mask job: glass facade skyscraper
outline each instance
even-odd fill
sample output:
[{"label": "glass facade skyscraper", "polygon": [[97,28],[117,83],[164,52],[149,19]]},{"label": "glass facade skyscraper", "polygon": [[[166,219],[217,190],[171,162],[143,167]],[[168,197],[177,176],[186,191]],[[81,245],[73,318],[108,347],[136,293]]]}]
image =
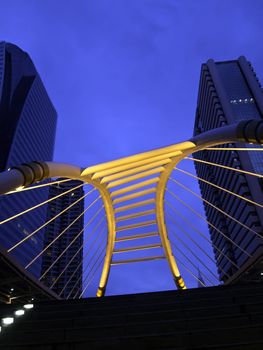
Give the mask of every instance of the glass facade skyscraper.
[{"label": "glass facade skyscraper", "polygon": [[[46,228],[44,246],[48,247],[43,256],[42,266],[43,282],[55,292],[61,296],[59,297],[66,298],[70,295],[72,298],[77,293],[82,292],[82,269],[83,247],[83,229],[84,217],[83,213],[84,207],[84,199],[80,199],[85,195],[81,181],[71,180],[71,181],[55,184],[50,186],[49,197],[51,199],[64,193],[69,192],[48,203],[47,221],[53,218],[62,212],[60,216],[49,224]],[[67,210],[70,205],[71,207]]]},{"label": "glass facade skyscraper", "polygon": [[[0,163],[0,171],[4,171],[11,167],[36,160],[51,161],[53,156],[56,126],[57,114],[35,67],[28,54],[16,46],[5,42],[0,42]],[[44,206],[0,226],[0,245],[7,249],[30,234],[46,220],[46,207]],[[48,196],[48,189],[42,189],[35,191],[28,191],[10,195],[0,198],[0,221],[44,201]],[[43,247],[43,229],[12,252],[11,255],[17,260],[20,265],[25,266]],[[38,277],[41,270],[41,258],[30,267],[29,271]]]},{"label": "glass facade skyscraper", "polygon": [[[220,62],[209,61],[201,66],[201,72],[194,131],[194,135],[229,124],[248,119],[263,119],[263,95],[261,87],[250,63],[243,56],[236,60]],[[208,221],[214,226],[209,226],[211,241],[225,254],[221,254],[215,250],[215,254],[220,280],[227,282],[240,271],[245,268],[249,269],[263,254],[263,240],[255,234],[252,230],[263,236],[263,212],[262,208],[211,186],[199,180],[202,197],[208,202],[229,214],[234,220],[218,211],[213,207],[204,202],[205,211]],[[199,177],[229,190],[257,203],[261,203],[263,196],[263,184],[262,179],[195,161],[196,170]],[[208,162],[215,163],[238,169],[245,169],[251,172],[263,174],[263,152],[245,152],[234,150],[232,151],[204,151],[196,153],[194,157]],[[219,147],[224,148],[242,146],[228,144]],[[226,256],[234,262],[237,267],[230,263]],[[230,239],[225,238],[221,232]]]}]

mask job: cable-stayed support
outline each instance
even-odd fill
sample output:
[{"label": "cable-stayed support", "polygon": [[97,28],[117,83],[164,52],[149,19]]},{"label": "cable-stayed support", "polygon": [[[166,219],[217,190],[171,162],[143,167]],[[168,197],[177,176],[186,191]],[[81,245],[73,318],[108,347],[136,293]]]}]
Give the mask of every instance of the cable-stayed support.
[{"label": "cable-stayed support", "polygon": [[100,198],[100,196],[98,196],[81,214],[76,218],[61,232],[60,232],[58,236],[57,236],[36,256],[35,256],[33,260],[25,266],[25,270],[26,269],[34,263],[45,251],[61,237],[70,227],[84,215],[90,207],[94,205]]},{"label": "cable-stayed support", "polygon": [[260,207],[263,208],[263,204],[258,203],[252,200],[240,195],[229,190],[204,179],[194,175],[184,170],[177,167],[174,169],[200,181],[205,183],[218,189],[234,196],[238,198],[248,202],[252,204]]},{"label": "cable-stayed support", "polygon": [[[53,262],[45,272],[40,276],[40,281],[50,270],[59,260],[73,244],[80,236],[84,231],[94,220],[99,214],[104,207],[103,205],[102,207],[100,207],[88,222],[83,228],[72,240],[66,247]],[[104,218],[104,216],[101,221],[101,223]],[[85,211],[84,212],[85,214]],[[78,218],[79,220],[79,217]]]},{"label": "cable-stayed support", "polygon": [[20,245],[30,238],[53,221],[55,220],[82,200],[95,190],[93,189],[87,193],[83,196],[71,204],[63,210],[46,222],[24,238],[24,239],[21,240],[13,246],[6,251],[10,252],[15,249]]},{"label": "cable-stayed support", "polygon": [[6,251],[9,253],[15,249],[23,243],[33,236],[42,229],[55,220],[67,211],[69,210],[75,205],[85,198],[96,189],[93,189],[91,190],[83,196],[77,200],[61,211],[56,215],[39,227],[31,233],[29,234],[23,239],[18,242],[13,246]]},{"label": "cable-stayed support", "polygon": [[199,195],[178,181],[172,178],[169,179],[178,185],[183,188],[190,193],[201,200],[205,203],[213,208],[225,216],[229,218],[238,224],[246,229],[251,232],[258,237],[258,238],[263,239],[263,236],[262,236],[257,232],[232,216],[221,209],[214,205],[210,202],[203,198]]},{"label": "cable-stayed support", "polygon": [[[70,282],[76,273],[85,261],[85,260],[89,254],[92,250],[98,240],[102,235],[105,229],[105,227],[103,227],[100,231],[96,238],[88,248],[83,258],[83,261],[79,263],[73,272],[70,277],[61,291],[59,295],[61,295],[67,287]],[[75,284],[72,289],[72,292],[79,281],[81,277],[81,275],[77,280]],[[84,268],[83,272],[84,274],[88,267],[88,264],[86,264]],[[89,261],[89,263],[90,263],[95,255],[94,254],[96,253],[94,253]],[[102,244],[104,239],[102,239],[100,243],[101,244]],[[72,293],[67,296],[69,297]]]},{"label": "cable-stayed support", "polygon": [[[238,267],[235,263],[235,262],[230,259],[227,255],[223,253],[223,251],[219,249],[216,245],[211,242],[205,234],[198,229],[183,215],[177,210],[174,207],[168,200],[165,200],[165,203],[167,203],[175,214],[181,218],[187,225],[191,227],[192,230],[196,232],[196,233],[210,244],[211,244],[214,249],[231,263],[234,267],[238,269]],[[224,271],[220,266],[219,268],[220,270],[230,277],[227,273],[228,272]],[[210,258],[212,259],[211,256]]]},{"label": "cable-stayed support", "polygon": [[[179,228],[180,231],[184,233],[184,235],[188,237],[188,238],[202,253],[203,254],[210,260],[210,262],[214,263],[213,259],[211,257],[201,246],[197,241],[193,239],[189,233],[180,225],[176,222],[175,221],[173,217],[172,217],[170,213],[168,213],[168,217],[169,219],[175,227]],[[180,242],[184,245],[186,249],[190,251],[193,256],[200,262],[200,264],[204,266],[206,270],[208,270],[213,277],[217,280],[218,280],[217,276],[214,273],[200,258],[200,257],[193,252],[185,243],[179,236],[180,235],[175,234],[175,231],[172,231],[172,232]],[[171,209],[173,209],[171,205],[169,205]]]},{"label": "cable-stayed support", "polygon": [[[173,235],[176,239],[178,241],[184,246],[187,251],[191,253],[191,254],[195,259],[199,261],[199,262],[215,279],[217,282],[217,277],[213,272],[200,258],[180,237],[179,234],[176,234],[174,229],[171,231]],[[186,234],[186,231],[179,225],[173,219],[169,214],[168,216],[169,220],[173,223],[173,226],[178,227],[180,231]],[[212,284],[214,283],[207,277],[207,280]],[[200,247],[199,248],[200,250]]]},{"label": "cable-stayed support", "polygon": [[65,183],[73,180],[70,179],[66,179],[62,180],[53,181],[46,183],[37,185],[37,184],[33,186],[29,187],[22,187],[18,188],[14,191],[7,192],[6,195],[11,194],[15,194],[26,191],[35,190],[40,188],[47,187],[54,185]]},{"label": "cable-stayed support", "polygon": [[[203,220],[210,226],[214,229],[227,240],[229,241],[239,249],[245,254],[250,257],[252,257],[250,254],[237,244],[230,238],[227,236],[220,230],[210,222],[203,216],[190,206],[188,205],[180,198],[173,193],[168,190],[166,191],[169,193],[175,198],[186,206],[194,213]],[[173,179],[176,183],[180,184],[179,182]]]},{"label": "cable-stayed support", "polygon": [[[98,256],[91,268],[89,272],[84,281],[84,284],[91,273],[93,270],[93,273],[90,278],[89,280],[84,287],[80,295],[79,292],[79,291],[74,295],[73,299],[75,299],[76,298],[79,293],[79,296],[79,298],[81,298],[92,281],[95,276],[95,274],[102,263],[105,255],[104,249],[103,249]],[[98,266],[95,268],[96,264]]]},{"label": "cable-stayed support", "polygon": [[205,148],[205,150],[210,151],[260,151],[258,152],[263,151],[263,148],[250,148],[234,147],[223,148],[217,147],[208,147],[210,148]]},{"label": "cable-stayed support", "polygon": [[2,225],[27,213],[40,207],[65,195],[83,186],[83,184],[81,184],[65,192],[47,200],[40,203],[17,214],[6,219],[1,221],[0,224],[1,225]]},{"label": "cable-stayed support", "polygon": [[[186,141],[138,154],[84,168],[67,164],[40,161],[19,165],[0,174],[0,189],[1,199],[7,195],[44,188],[52,185],[56,186],[72,180],[80,180],[81,184],[32,207],[2,220],[0,225],[9,224],[13,219],[18,219],[34,210],[59,199],[86,184],[93,187],[89,194],[96,190],[99,194],[94,203],[101,199],[107,223],[107,236],[102,237],[96,227],[94,235],[89,236],[88,232],[84,235],[85,231],[93,232],[95,221],[79,230],[45,270],[41,274],[39,285],[42,289],[44,279],[82,234],[88,241],[80,245],[50,285],[54,289],[78,253],[83,251],[83,260],[77,266],[57,295],[59,298],[65,292],[68,298],[72,297],[76,298],[84,295],[102,263],[100,278],[96,295],[101,298],[105,293],[111,266],[129,263],[140,263],[165,258],[177,289],[186,289],[186,282],[180,271],[179,265],[199,282],[203,283],[188,267],[190,256],[200,263],[204,263],[204,269],[215,278],[213,271],[208,271],[209,266],[202,260],[201,255],[211,262],[211,257],[188,229],[190,221],[182,218],[186,215],[180,215],[180,220],[188,221],[187,228],[178,223],[179,216],[175,218],[177,208],[173,213],[170,222],[166,218],[167,195],[171,195],[176,201],[184,206],[216,232],[220,245],[210,243],[219,258],[237,270],[239,266],[232,257],[223,251],[221,242],[225,240],[249,259],[253,257],[251,252],[246,250],[246,244],[237,242],[234,236],[225,234],[214,222],[209,221],[190,204],[186,202],[179,189],[176,194],[169,189],[170,182],[177,184],[179,188],[186,190],[207,205],[240,227],[254,234],[257,238],[262,239],[262,235],[248,222],[242,222],[222,208],[217,208],[214,204],[198,195],[190,188],[170,176],[174,171],[212,187],[254,207],[258,210],[263,210],[263,205],[259,199],[255,200],[239,193],[222,187],[177,166],[183,159],[207,166],[216,167],[222,170],[235,172],[247,176],[253,176],[261,180],[263,175],[254,173],[248,169],[237,169],[213,161],[207,162],[201,159],[192,159],[190,155],[203,150],[209,151],[262,151],[262,148],[250,147],[231,147],[235,143],[252,143],[256,145],[263,143],[263,129],[261,120],[246,120],[235,124],[224,126],[196,136]],[[74,210],[75,201],[61,211],[18,241],[5,248],[6,253],[10,253],[24,243],[31,244],[39,235],[33,236],[51,224],[68,210]],[[30,279],[27,269],[65,233],[77,219],[72,220],[65,228],[23,268],[23,273]],[[183,235],[177,235],[177,244],[170,240],[170,226],[171,221]],[[85,275],[83,291],[80,286],[80,279],[75,275],[82,267]],[[195,227],[194,234],[200,232],[199,237],[206,238],[205,243],[209,241],[206,234]],[[230,271],[218,266],[225,276],[229,276]],[[85,209],[78,213],[77,218],[83,217],[87,209],[85,205]],[[112,259],[115,252],[123,258],[117,261]],[[231,143],[230,147],[222,148],[225,143]],[[87,222],[95,215],[97,221],[96,210]],[[182,253],[178,251],[179,247],[183,247]],[[175,209],[172,202],[170,210]],[[154,250],[161,250],[157,255]],[[12,260],[12,253],[7,257]],[[183,259],[177,257],[178,252]],[[67,287],[72,288],[69,293]],[[86,194],[80,198],[85,199]],[[212,284],[212,278],[208,283]]]},{"label": "cable-stayed support", "polygon": [[[88,275],[94,268],[98,260],[98,256],[95,260],[95,262],[94,263],[93,261],[99,251],[101,250],[100,254],[101,256],[104,252],[105,254],[105,242],[103,238],[99,243],[98,246],[93,253],[88,263],[85,264],[85,268],[83,270],[83,275],[84,275],[90,266],[92,262],[93,262],[93,263],[90,270],[89,269]],[[74,285],[70,293],[68,294],[67,299],[69,299],[73,292],[75,288],[81,277],[82,276],[80,276]],[[73,298],[75,298],[79,291],[79,289],[76,294],[75,294]],[[84,260],[86,259],[84,257],[83,262],[86,261]],[[85,278],[84,282],[84,284],[86,280]],[[102,249],[100,248],[103,247]]]},{"label": "cable-stayed support", "polygon": [[[58,281],[63,274],[70,265],[76,256],[82,251],[84,247],[84,243],[82,243],[78,250],[76,252],[71,258],[67,264],[56,279],[55,280],[50,287],[51,288],[55,287],[54,286]],[[103,222],[105,219],[105,217],[102,217],[101,219],[88,235],[88,237],[86,237],[85,242],[86,243],[89,238],[91,238],[98,228]],[[87,224],[84,228],[85,231]],[[39,278],[41,279],[43,276],[43,275]]]},{"label": "cable-stayed support", "polygon": [[187,157],[185,157],[184,160],[190,160],[195,162],[200,163],[217,167],[228,170],[235,171],[235,172],[244,174],[254,176],[259,178],[263,178],[263,175],[244,170],[231,167],[220,164],[215,163],[207,161],[202,160],[197,158]]}]

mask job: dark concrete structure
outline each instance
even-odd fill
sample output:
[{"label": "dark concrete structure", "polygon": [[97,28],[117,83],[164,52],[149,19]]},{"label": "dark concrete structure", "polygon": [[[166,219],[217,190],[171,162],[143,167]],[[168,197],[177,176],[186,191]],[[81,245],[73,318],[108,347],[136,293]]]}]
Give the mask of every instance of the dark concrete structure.
[{"label": "dark concrete structure", "polygon": [[[214,208],[206,203],[204,203],[205,210],[208,221],[217,228],[209,227],[212,241],[224,254],[224,255],[215,250],[215,256],[217,263],[220,280],[226,282],[236,278],[242,270],[248,271],[252,267],[259,266],[247,275],[241,275],[254,280],[260,278],[261,268],[257,263],[261,258],[263,251],[263,240],[249,229],[253,230],[260,235],[263,235],[263,212],[262,208],[209,185],[199,180],[202,197],[213,205],[224,211],[234,218],[234,220],[219,212]],[[263,95],[262,90],[251,65],[243,56],[234,61],[216,62],[210,60],[201,66],[201,73],[194,131],[194,135],[229,124],[248,119],[263,119]],[[263,184],[262,179],[195,161],[196,170],[199,177],[203,179],[258,203],[262,203],[263,193]],[[235,150],[231,151],[204,151],[196,153],[194,158],[213,163],[220,164],[237,169],[242,169],[256,173],[263,174],[263,154],[259,152],[245,152]],[[228,144],[219,147],[223,149],[230,147],[240,147],[239,143],[234,145]],[[238,268],[234,267],[225,256],[229,257]],[[232,240],[236,245],[222,235],[219,231]],[[238,224],[239,220],[243,225]]]},{"label": "dark concrete structure", "polygon": [[[6,350],[43,350],[130,349],[175,349],[179,350],[202,349],[262,350],[263,346],[263,285],[259,284],[211,287],[181,291],[174,291],[76,300],[45,302],[35,304],[34,308],[28,311],[7,328],[3,329],[0,338],[0,347]],[[0,305],[0,314],[4,317],[12,315],[15,306],[7,305]]]},{"label": "dark concrete structure", "polygon": [[[28,54],[13,44],[0,41],[0,162],[0,171],[28,162],[38,160],[50,161],[53,157],[57,115],[38,73]],[[3,250],[8,249],[39,227],[46,220],[46,207],[44,206],[0,226],[0,245]],[[48,195],[48,189],[41,189],[36,191],[30,191],[13,194],[0,198],[0,221],[10,217],[47,199]],[[43,229],[8,255],[20,265],[24,266],[43,249]],[[29,272],[38,278],[41,271],[41,259],[39,259],[29,268]],[[0,269],[0,280],[5,275],[4,271]],[[14,287],[12,283],[5,288]]]},{"label": "dark concrete structure", "polygon": [[[56,293],[60,295],[61,298],[65,298],[71,293],[72,296],[82,291],[82,269],[83,247],[83,231],[84,215],[82,215],[84,208],[84,193],[82,182],[75,180],[56,184],[50,186],[49,197],[50,199],[60,195],[68,191],[68,193],[48,203],[48,211],[47,221],[53,218],[63,211],[65,212],[48,225],[45,232],[44,246],[46,247],[63,232],[65,232],[44,252],[42,263],[42,274],[45,274],[42,280],[48,287],[52,286],[52,290]],[[72,205],[70,209],[66,210],[70,205]]]}]

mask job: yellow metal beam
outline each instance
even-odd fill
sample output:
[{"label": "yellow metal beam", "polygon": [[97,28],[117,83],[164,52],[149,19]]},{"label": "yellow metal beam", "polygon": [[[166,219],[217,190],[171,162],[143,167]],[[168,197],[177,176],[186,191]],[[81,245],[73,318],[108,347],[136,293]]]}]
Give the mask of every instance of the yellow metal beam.
[{"label": "yellow metal beam", "polygon": [[112,181],[118,179],[134,174],[140,173],[146,170],[154,168],[165,165],[171,162],[171,159],[164,159],[162,160],[157,162],[149,163],[149,164],[138,167],[135,167],[125,171],[119,172],[115,174],[103,177],[101,181],[101,183],[111,182]]},{"label": "yellow metal beam", "polygon": [[115,209],[115,213],[117,213],[131,209],[147,205],[151,204],[155,204],[155,199],[148,199],[150,200],[146,200],[134,203],[129,205],[124,205],[126,206],[119,207]]},{"label": "yellow metal beam", "polygon": [[133,263],[147,261],[158,260],[167,258],[164,256],[153,256],[151,257],[147,257],[134,259],[130,259],[117,261],[112,261],[111,265],[114,266],[114,265],[118,265],[130,263]]},{"label": "yellow metal beam", "polygon": [[174,152],[166,153],[161,155],[152,157],[146,158],[142,160],[134,162],[130,162],[123,165],[112,167],[111,167],[106,170],[99,171],[94,173],[92,177],[92,180],[100,178],[126,170],[143,165],[151,163],[167,158],[171,158],[177,156],[181,152],[176,151]]},{"label": "yellow metal beam", "polygon": [[115,242],[119,242],[132,240],[144,238],[153,237],[159,236],[160,235],[156,232],[151,232],[149,233],[134,235],[127,236],[116,238]]},{"label": "yellow metal beam", "polygon": [[113,205],[116,204],[120,203],[136,198],[149,194],[155,193],[156,192],[156,188],[151,188],[149,189],[137,192],[124,196],[121,197],[113,200]]},{"label": "yellow metal beam", "polygon": [[156,224],[156,221],[154,220],[148,220],[150,221],[140,222],[138,223],[125,226],[121,226],[116,228],[116,232],[119,232],[124,231],[130,229],[134,229],[142,227],[144,227]]},{"label": "yellow metal beam", "polygon": [[107,186],[108,189],[121,185],[126,183],[140,179],[157,173],[161,173],[164,169],[164,167],[158,167],[135,175],[129,176],[128,176],[119,180],[114,181],[109,183]]},{"label": "yellow metal beam", "polygon": [[136,213],[120,216],[119,216],[115,218],[117,224],[118,221],[119,222],[129,220],[131,219],[140,217],[148,215],[155,214],[155,209],[150,209],[152,210],[148,210]]},{"label": "yellow metal beam", "polygon": [[[168,153],[174,153],[174,156],[178,156],[182,154],[182,153],[181,149],[186,147],[189,143],[190,142],[183,142],[181,143],[180,143],[165,147],[146,152],[127,157],[108,162],[86,168],[82,171],[81,176],[84,176],[91,175],[97,172],[114,168],[121,165],[128,164],[142,160],[149,159],[149,158],[161,155],[165,155],[166,158]],[[195,145],[191,143],[194,147]]]},{"label": "yellow metal beam", "polygon": [[121,253],[137,251],[142,250],[146,250],[151,249],[160,248],[163,246],[160,244],[148,244],[150,245],[137,246],[125,248],[122,248],[114,249],[113,253]]},{"label": "yellow metal beam", "polygon": [[136,190],[143,187],[153,184],[158,183],[159,179],[159,177],[157,177],[144,181],[142,181],[138,183],[133,185],[127,186],[119,190],[118,190],[111,192],[111,197],[115,197],[115,196],[119,195]]}]

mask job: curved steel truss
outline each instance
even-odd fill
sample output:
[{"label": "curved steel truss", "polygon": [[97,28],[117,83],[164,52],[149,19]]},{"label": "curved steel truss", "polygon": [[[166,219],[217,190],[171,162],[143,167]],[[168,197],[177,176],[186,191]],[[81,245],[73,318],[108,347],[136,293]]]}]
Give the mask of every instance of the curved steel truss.
[{"label": "curved steel truss", "polygon": [[[6,193],[19,187],[31,184],[47,178],[62,177],[81,180],[92,185],[99,191],[104,204],[107,219],[108,233],[108,238],[105,258],[97,294],[99,297],[104,295],[111,265],[132,262],[165,258],[168,262],[174,280],[178,289],[185,289],[186,287],[177,265],[176,258],[173,254],[167,232],[164,211],[164,198],[167,182],[175,166],[184,158],[193,153],[211,146],[232,142],[239,142],[262,143],[263,137],[263,129],[262,122],[252,120],[216,129],[193,138],[187,141],[120,159],[82,169],[71,165],[48,162],[34,162],[15,167],[5,172],[0,175],[0,193]],[[163,247],[163,255],[154,255],[140,259],[120,260],[113,260],[114,253],[136,250],[153,250]],[[139,245],[123,249],[117,249],[115,244],[122,241],[135,240],[139,242],[141,238],[146,238],[152,236],[160,236],[160,244]],[[157,229],[146,233],[136,233],[139,228],[156,225]],[[118,233],[133,229],[134,234],[127,236],[120,236]],[[128,225],[124,223],[132,219],[136,219],[136,223]],[[145,220],[146,215],[152,215],[152,220]],[[125,204],[127,200],[129,204]]]}]

